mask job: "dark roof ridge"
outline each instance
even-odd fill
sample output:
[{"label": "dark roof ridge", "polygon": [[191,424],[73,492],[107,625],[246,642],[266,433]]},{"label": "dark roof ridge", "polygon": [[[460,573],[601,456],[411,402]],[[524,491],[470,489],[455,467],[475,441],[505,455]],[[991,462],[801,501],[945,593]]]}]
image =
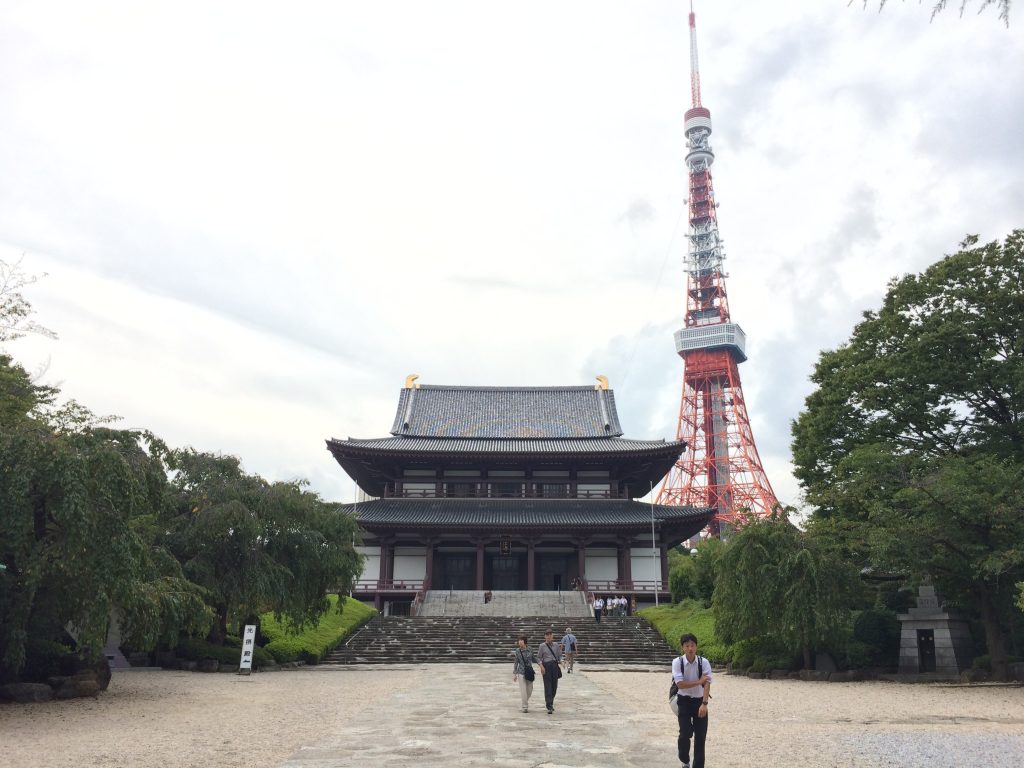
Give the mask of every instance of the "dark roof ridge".
[{"label": "dark roof ridge", "polygon": [[[470,440],[483,441],[487,440],[498,441],[550,441],[557,440],[566,441],[570,440],[619,442],[667,443],[666,438],[628,438],[621,435],[586,435],[554,438],[539,436],[509,437],[489,437],[476,435],[470,436],[441,436],[419,435],[396,435],[392,433],[384,436],[372,438],[358,438],[348,435],[345,440],[356,442],[364,442],[391,439],[397,437],[401,437],[408,440],[447,440],[451,441]],[[339,438],[331,438],[327,441],[344,442]],[[672,443],[683,442],[674,439]]]},{"label": "dark roof ridge", "polygon": [[484,391],[568,391],[599,390],[599,387],[592,385],[560,385],[512,386],[490,385],[432,385],[424,384],[414,387],[418,389]]}]

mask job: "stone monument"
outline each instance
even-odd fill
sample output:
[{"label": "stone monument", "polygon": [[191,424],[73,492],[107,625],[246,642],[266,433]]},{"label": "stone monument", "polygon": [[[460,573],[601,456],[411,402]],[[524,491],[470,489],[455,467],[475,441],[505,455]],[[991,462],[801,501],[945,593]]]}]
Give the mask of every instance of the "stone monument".
[{"label": "stone monument", "polygon": [[901,638],[899,660],[899,674],[924,674],[937,677],[957,677],[961,671],[970,667],[973,657],[973,644],[967,621],[964,617],[944,610],[940,597],[933,586],[926,584],[919,588],[916,608],[910,608],[906,614],[899,614],[898,618],[901,623]]}]

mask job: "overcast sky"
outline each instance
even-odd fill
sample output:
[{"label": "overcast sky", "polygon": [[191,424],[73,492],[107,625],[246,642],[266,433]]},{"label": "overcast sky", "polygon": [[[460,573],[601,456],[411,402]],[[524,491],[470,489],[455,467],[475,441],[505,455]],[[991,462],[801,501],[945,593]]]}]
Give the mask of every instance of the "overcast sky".
[{"label": "overcast sky", "polygon": [[[320,3],[6,2],[0,5],[0,258],[47,277],[27,291],[41,321],[61,338],[14,341],[7,352],[98,413],[120,414],[126,427],[150,428],[170,443],[238,455],[247,469],[273,479],[307,478],[328,500],[351,500],[355,488],[323,446],[325,438],[386,436],[406,374],[428,384],[579,385],[609,376],[627,437],[672,438],[676,430],[682,369],[671,338],[683,317],[686,176],[683,114],[690,104],[687,11],[685,2],[326,2]],[[882,13],[843,0],[697,0],[703,101],[713,118],[714,175],[733,320],[747,331],[749,359],[740,370],[760,453],[780,501],[800,502],[790,463],[790,424],[802,407],[817,354],[844,342],[862,312],[877,306],[891,277],[927,267],[970,233],[999,240],[1024,220],[1024,15],[1006,28],[992,8],[960,18],[952,7],[929,24],[930,3],[889,3]]]}]

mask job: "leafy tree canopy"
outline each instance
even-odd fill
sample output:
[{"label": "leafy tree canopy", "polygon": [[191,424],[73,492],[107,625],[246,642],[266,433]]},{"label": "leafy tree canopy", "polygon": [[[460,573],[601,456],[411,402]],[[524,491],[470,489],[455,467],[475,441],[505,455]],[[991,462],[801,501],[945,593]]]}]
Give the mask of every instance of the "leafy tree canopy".
[{"label": "leafy tree canopy", "polygon": [[1013,585],[1024,569],[1024,231],[1018,229],[1004,241],[979,245],[975,237],[921,274],[892,281],[879,312],[867,312],[848,343],[821,356],[811,379],[818,385],[793,427],[796,473],[814,510],[811,527],[841,539],[852,557],[934,579],[947,598],[979,612],[996,673],[1005,662],[1003,635],[1009,620]]},{"label": "leafy tree canopy", "polygon": [[152,544],[152,532],[146,524],[162,506],[166,483],[161,464],[149,453],[147,444],[138,433],[101,428],[55,434],[46,423],[29,418],[15,428],[0,431],[0,562],[4,567],[0,572],[0,679],[16,679],[25,661],[25,643],[30,637],[59,640],[68,626],[86,655],[96,655],[102,649],[112,608],[120,610],[123,637],[136,647],[152,647],[159,639],[173,644],[181,630],[202,631],[211,619],[200,588],[184,579],[176,560]]},{"label": "leafy tree canopy", "polygon": [[750,516],[721,552],[713,601],[717,634],[724,643],[731,643],[759,636],[776,638],[795,651],[802,652],[806,669],[812,667],[812,650],[835,638],[849,618],[849,608],[859,584],[856,570],[821,539],[800,531],[789,523],[785,511],[780,508],[766,518]]},{"label": "leafy tree canopy", "polygon": [[354,521],[297,482],[271,482],[244,472],[237,458],[185,450],[167,452],[166,461],[172,475],[172,493],[164,540],[182,564],[188,577],[208,590],[219,621],[214,640],[225,631],[227,624],[263,612],[273,612],[297,627],[314,621],[330,608],[326,596],[329,590],[346,591],[361,571],[361,558],[353,547],[357,531]]}]

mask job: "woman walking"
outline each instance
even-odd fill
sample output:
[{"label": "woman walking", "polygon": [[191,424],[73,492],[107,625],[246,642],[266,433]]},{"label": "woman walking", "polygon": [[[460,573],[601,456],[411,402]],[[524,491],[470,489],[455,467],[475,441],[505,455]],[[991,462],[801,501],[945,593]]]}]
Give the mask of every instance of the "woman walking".
[{"label": "woman walking", "polygon": [[515,660],[513,674],[513,682],[518,681],[521,699],[521,708],[524,713],[528,712],[528,701],[532,694],[533,684],[535,677],[535,672],[533,664],[537,662],[536,654],[526,646],[528,641],[526,634],[520,634],[517,640],[517,647],[514,652]]}]

